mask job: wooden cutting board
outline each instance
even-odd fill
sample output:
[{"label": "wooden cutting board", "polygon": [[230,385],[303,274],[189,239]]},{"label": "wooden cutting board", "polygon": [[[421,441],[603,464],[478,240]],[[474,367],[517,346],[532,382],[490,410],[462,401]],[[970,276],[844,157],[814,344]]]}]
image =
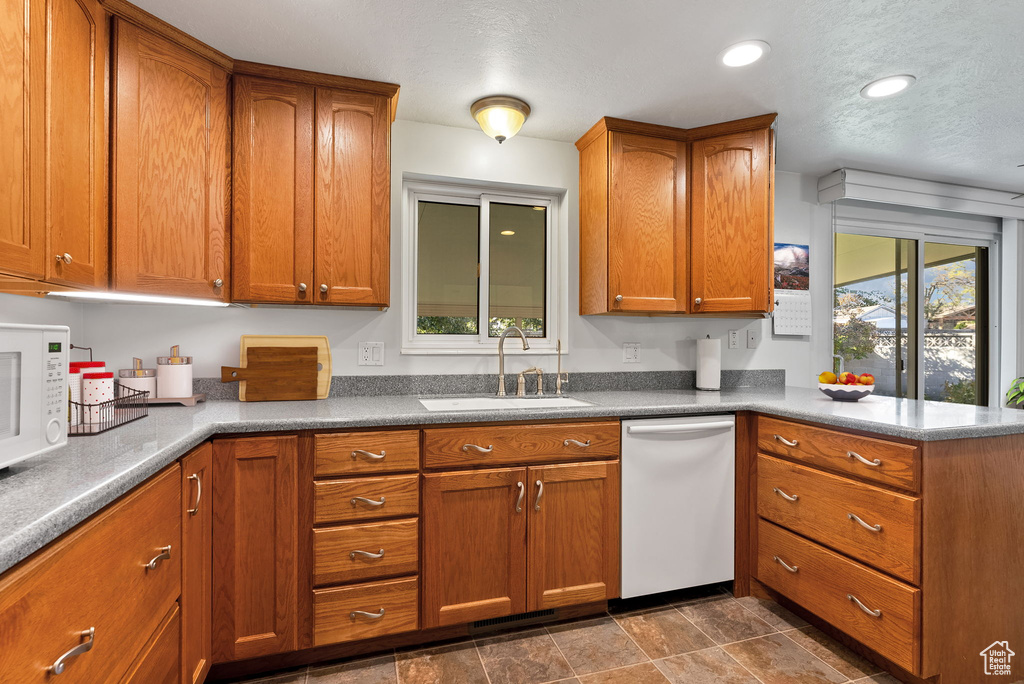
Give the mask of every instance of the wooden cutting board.
[{"label": "wooden cutting board", "polygon": [[318,368],[318,347],[248,347],[245,367],[222,367],[222,382],[242,381],[246,383],[245,401],[317,400]]},{"label": "wooden cutting board", "polygon": [[[244,368],[247,364],[247,350],[251,347],[318,347],[318,363],[320,367],[318,376],[317,399],[325,399],[329,396],[332,372],[332,361],[329,341],[327,336],[296,335],[242,335],[240,339],[240,360],[239,365]],[[247,401],[247,382],[239,382],[239,401]]]}]

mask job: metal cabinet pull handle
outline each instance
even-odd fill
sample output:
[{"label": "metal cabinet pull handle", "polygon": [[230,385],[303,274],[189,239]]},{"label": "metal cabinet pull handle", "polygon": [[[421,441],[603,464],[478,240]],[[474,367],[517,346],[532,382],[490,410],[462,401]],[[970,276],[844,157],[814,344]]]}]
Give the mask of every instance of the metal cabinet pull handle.
[{"label": "metal cabinet pull handle", "polygon": [[487,447],[483,447],[475,444],[464,444],[462,448],[463,452],[467,452],[471,449],[478,451],[480,453],[489,453],[493,451],[493,445],[488,445]]},{"label": "metal cabinet pull handle", "polygon": [[781,565],[788,571],[795,574],[799,571],[799,566],[791,566],[777,556],[773,556],[773,560]]},{"label": "metal cabinet pull handle", "polygon": [[354,619],[358,616],[364,617],[372,620],[376,620],[384,617],[385,613],[385,609],[382,606],[377,613],[372,613],[364,611],[358,611],[358,610],[350,612],[350,618]]},{"label": "metal cabinet pull handle", "polygon": [[159,548],[160,553],[148,562],[145,566],[146,570],[154,570],[162,560],[170,559],[172,546],[170,545]]},{"label": "metal cabinet pull handle", "polygon": [[852,513],[848,513],[848,518],[856,522],[866,529],[870,531],[878,533],[882,532],[882,527],[880,524],[872,525],[867,524],[865,521],[858,516]]},{"label": "metal cabinet pull handle", "polygon": [[525,493],[525,488],[524,483],[520,481],[516,483],[519,490],[519,493],[515,508],[516,513],[522,513],[522,503]]},{"label": "metal cabinet pull handle", "polygon": [[64,252],[66,253],[56,255],[56,262],[59,263],[71,264],[73,260],[72,256],[68,253]]},{"label": "metal cabinet pull handle", "polygon": [[380,454],[376,454],[369,451],[360,449],[356,449],[351,452],[352,459],[356,459],[360,455],[371,459],[378,460],[384,459],[386,455],[386,451],[382,450]]},{"label": "metal cabinet pull handle", "polygon": [[307,291],[307,287],[306,283],[300,282],[298,285],[298,291],[303,293]]},{"label": "metal cabinet pull handle", "polygon": [[535,484],[538,486],[538,491],[537,496],[535,502],[535,511],[541,511],[540,503],[543,495],[544,489],[543,482],[540,480],[536,480]]},{"label": "metal cabinet pull handle", "polygon": [[696,297],[694,300],[694,304],[698,306],[702,304],[702,298],[700,297]]},{"label": "metal cabinet pull handle", "polygon": [[789,447],[796,447],[800,443],[796,440],[790,441],[777,434],[774,434],[774,439],[780,442]]},{"label": "metal cabinet pull handle", "polygon": [[618,302],[622,302],[623,300],[623,295],[619,294],[617,296],[616,294],[615,301]]},{"label": "metal cabinet pull handle", "polygon": [[876,610],[872,610],[865,606],[861,601],[851,594],[847,594],[847,598],[851,601],[855,603],[862,611],[871,616],[878,618],[882,617],[882,612],[880,609]]},{"label": "metal cabinet pull handle", "polygon": [[847,452],[848,457],[853,458],[865,465],[873,467],[877,467],[883,465],[880,459],[869,460],[857,453],[852,451]]},{"label": "metal cabinet pull handle", "polygon": [[92,627],[80,633],[80,637],[85,637],[87,640],[79,644],[62,655],[47,669],[52,675],[59,675],[63,673],[67,664],[68,659],[85,653],[91,650],[93,646],[95,638],[95,627]]},{"label": "metal cabinet pull handle", "polygon": [[799,500],[799,495],[789,495],[782,490],[776,487],[777,488],[773,488],[773,492],[781,496],[788,501],[795,502]]},{"label": "metal cabinet pull handle", "polygon": [[574,439],[567,439],[563,441],[563,446],[568,446],[571,444],[578,447],[585,448],[591,446],[591,440],[587,440],[584,442]]},{"label": "metal cabinet pull handle", "polygon": [[201,477],[197,474],[188,475],[188,480],[194,480],[196,483],[197,493],[194,506],[186,510],[191,515],[196,515],[199,510],[199,506],[202,495]]},{"label": "metal cabinet pull handle", "polygon": [[224,283],[223,279],[219,278],[215,278],[212,284],[214,288],[218,288],[222,287]]},{"label": "metal cabinet pull handle", "polygon": [[359,550],[354,550],[350,552],[350,559],[355,560],[356,556],[361,556],[365,558],[374,559],[378,559],[384,557],[386,551],[382,548],[376,553]]},{"label": "metal cabinet pull handle", "polygon": [[320,289],[321,293],[325,293],[325,294],[329,292],[329,286],[325,283],[324,283],[320,285]]},{"label": "metal cabinet pull handle", "polygon": [[381,496],[379,501],[375,501],[371,499],[364,497],[355,497],[351,499],[351,504],[355,506],[358,502],[377,507],[385,504],[385,497]]}]

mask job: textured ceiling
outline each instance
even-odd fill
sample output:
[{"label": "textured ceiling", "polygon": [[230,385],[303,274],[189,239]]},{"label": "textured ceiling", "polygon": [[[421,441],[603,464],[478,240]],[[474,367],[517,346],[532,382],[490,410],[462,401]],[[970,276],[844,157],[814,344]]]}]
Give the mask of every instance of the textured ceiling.
[{"label": "textured ceiling", "polygon": [[[783,170],[820,174],[845,166],[1024,192],[1024,185],[1024,111],[1024,0],[643,0],[636,2],[597,0],[134,0],[138,5],[235,58],[398,83],[402,86],[398,118],[472,128],[468,105],[479,96],[508,93],[526,99],[534,110],[521,135],[573,142],[603,115],[688,127],[775,111],[779,113],[778,167]],[[728,44],[751,38],[767,40],[773,48],[768,60],[742,69],[726,69],[715,57]],[[859,96],[860,87],[877,78],[898,73],[913,73],[919,80],[905,95],[871,103]]]}]

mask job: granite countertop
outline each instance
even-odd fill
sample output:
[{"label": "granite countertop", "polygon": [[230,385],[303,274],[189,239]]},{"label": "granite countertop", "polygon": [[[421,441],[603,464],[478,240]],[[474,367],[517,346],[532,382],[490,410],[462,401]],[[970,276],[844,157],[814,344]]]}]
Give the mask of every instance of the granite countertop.
[{"label": "granite countertop", "polygon": [[923,441],[1024,433],[1024,411],[988,408],[872,396],[856,403],[833,402],[813,388],[731,388],[718,392],[679,390],[573,392],[570,396],[593,404],[579,407],[476,411],[431,412],[424,409],[415,396],[374,396],[340,397],[311,402],[242,403],[234,401],[212,401],[192,407],[152,406],[148,417],[101,435],[71,438],[67,446],[0,471],[0,572],[5,571],[170,464],[192,448],[216,434],[273,431],[478,422],[519,421],[605,417],[644,417],[752,411]]}]

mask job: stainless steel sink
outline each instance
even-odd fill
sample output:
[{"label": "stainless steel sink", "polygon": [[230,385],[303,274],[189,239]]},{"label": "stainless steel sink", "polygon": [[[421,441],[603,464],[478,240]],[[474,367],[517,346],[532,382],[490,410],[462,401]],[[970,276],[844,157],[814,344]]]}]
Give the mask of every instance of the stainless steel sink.
[{"label": "stainless steel sink", "polygon": [[491,410],[530,409],[545,408],[565,408],[593,405],[588,402],[568,397],[551,396],[531,397],[503,397],[491,396],[489,397],[473,397],[453,398],[419,399],[420,403],[429,411],[468,411]]}]

